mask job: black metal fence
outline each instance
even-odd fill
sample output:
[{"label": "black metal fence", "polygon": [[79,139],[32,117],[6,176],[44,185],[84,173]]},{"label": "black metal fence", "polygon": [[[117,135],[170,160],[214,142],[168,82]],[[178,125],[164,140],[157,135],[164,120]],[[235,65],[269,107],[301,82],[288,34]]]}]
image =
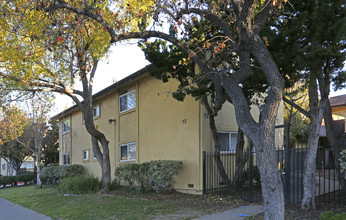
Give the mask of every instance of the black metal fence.
[{"label": "black metal fence", "polygon": [[[227,194],[250,202],[262,200],[259,172],[257,166],[256,156],[253,152],[243,167],[237,167],[236,155],[233,153],[225,153],[218,155],[223,164],[224,170],[232,186],[227,186],[223,180],[216,163],[217,158],[214,153],[203,152],[203,194]],[[277,160],[279,172],[281,173],[284,190],[285,204],[300,204],[303,197],[303,181],[304,161],[307,151],[306,146],[297,146],[296,148],[290,149],[277,149]],[[334,161],[333,148],[328,147],[318,149],[316,161],[316,189],[315,194],[316,204],[324,203],[345,204],[346,196],[339,178]],[[238,179],[235,177],[236,169],[241,169],[241,174]]]}]

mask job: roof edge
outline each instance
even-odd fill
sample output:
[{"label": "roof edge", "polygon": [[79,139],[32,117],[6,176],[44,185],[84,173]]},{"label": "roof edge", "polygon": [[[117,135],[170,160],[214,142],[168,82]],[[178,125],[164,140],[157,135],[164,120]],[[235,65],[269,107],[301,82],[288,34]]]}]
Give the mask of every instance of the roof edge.
[{"label": "roof edge", "polygon": [[[120,87],[126,83],[135,79],[143,75],[147,72],[147,67],[145,67],[135,72],[119,81],[111,85],[96,93],[92,96],[93,100],[103,95]],[[69,114],[78,109],[78,107],[76,104],[59,113],[52,117],[51,116],[51,120],[56,120],[61,118]]]}]

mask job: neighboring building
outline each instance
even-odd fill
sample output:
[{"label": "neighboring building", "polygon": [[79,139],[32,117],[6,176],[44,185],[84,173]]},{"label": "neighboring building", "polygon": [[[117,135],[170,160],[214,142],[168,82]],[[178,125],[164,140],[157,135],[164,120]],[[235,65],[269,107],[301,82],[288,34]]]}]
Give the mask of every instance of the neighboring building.
[{"label": "neighboring building", "polygon": [[1,171],[0,174],[3,176],[14,176],[16,175],[16,171],[15,170],[11,165],[11,164],[6,161],[5,159],[1,158],[0,161],[0,167]]},{"label": "neighboring building", "polygon": [[[339,95],[341,96],[331,97],[330,99],[330,103],[332,111],[333,123],[334,132],[337,137],[339,141],[338,147],[344,148],[346,146],[344,142],[346,135],[346,95]],[[318,169],[322,164],[324,168],[334,168],[334,158],[332,150],[329,145],[326,133],[326,129],[323,120],[320,132],[319,145],[319,149],[317,153],[317,157],[316,161]]]},{"label": "neighboring building", "polygon": [[21,166],[20,168],[22,169],[26,169],[24,170],[27,171],[34,172],[34,167],[35,163],[34,165],[35,162],[33,157],[31,156],[27,156],[24,160],[24,161]]},{"label": "neighboring building", "polygon": [[[330,98],[330,103],[332,111],[333,123],[334,130],[337,137],[339,137],[345,134],[346,132],[346,94]],[[320,145],[325,146],[329,145],[328,144],[328,143],[326,135],[326,130],[323,121],[322,124],[320,132]]]},{"label": "neighboring building", "polygon": [[337,96],[335,97],[331,97],[330,99],[330,103],[332,110],[333,119],[336,120],[346,120],[346,94],[344,95]]},{"label": "neighboring building", "polygon": [[[109,146],[112,178],[116,167],[120,164],[129,163],[138,163],[153,160],[183,160],[183,168],[175,179],[174,187],[177,191],[202,194],[202,151],[213,152],[212,137],[208,122],[208,116],[201,103],[188,96],[183,103],[174,99],[171,94],[178,87],[178,82],[174,80],[164,83],[150,76],[144,68],[135,73],[99,92],[93,96],[94,110],[94,122],[96,127],[104,133],[109,142]],[[85,128],[81,111],[74,106],[53,117],[59,119],[59,133],[60,165],[67,164],[80,164],[84,166],[87,172],[97,176],[101,176],[101,169],[94,155],[91,144],[91,138]],[[234,153],[237,135],[237,126],[233,106],[227,102],[216,118],[216,125],[221,135],[222,151],[230,154]],[[277,145],[282,145],[283,129],[278,129],[277,136]],[[277,124],[283,124],[283,108],[281,104]],[[253,118],[258,118],[258,108],[253,105],[252,110]]]}]

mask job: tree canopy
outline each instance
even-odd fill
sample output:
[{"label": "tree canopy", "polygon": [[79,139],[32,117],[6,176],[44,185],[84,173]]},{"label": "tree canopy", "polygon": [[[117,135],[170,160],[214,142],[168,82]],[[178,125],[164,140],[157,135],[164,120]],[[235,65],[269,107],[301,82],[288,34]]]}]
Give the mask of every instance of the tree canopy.
[{"label": "tree canopy", "polygon": [[[69,62],[75,56],[72,68],[76,67],[78,76],[83,83],[83,92],[59,82],[73,82],[74,71],[63,65],[64,74],[61,80],[54,70],[59,70],[58,64],[54,62],[57,58],[48,63],[58,67],[50,71],[42,71],[42,76],[35,78],[30,78],[31,82],[24,85],[33,87],[42,85],[50,90],[63,92],[75,99],[75,95],[88,94],[90,99],[93,77],[85,78],[93,75],[97,61],[90,59],[98,56],[89,56],[84,52],[91,47],[91,40],[98,41],[93,36],[107,37],[111,44],[130,39],[138,39],[159,38],[169,42],[184,51],[188,57],[182,60],[180,65],[185,65],[193,60],[214,85],[216,93],[215,100],[220,99],[223,90],[234,104],[238,124],[244,132],[254,143],[257,155],[262,180],[262,191],[265,207],[265,219],[283,219],[284,213],[283,189],[280,175],[277,169],[274,140],[275,132],[274,127],[278,108],[283,94],[284,80],[268,48],[268,44],[261,32],[266,23],[277,16],[288,5],[287,1],[270,0],[258,1],[249,0],[235,1],[197,1],[162,0],[154,1],[88,1],[66,1],[62,0],[38,2],[26,0],[12,2],[7,9],[10,13],[5,11],[0,14],[7,15],[15,14],[10,25],[22,22],[28,16],[24,12],[41,14],[35,18],[48,19],[46,23],[51,29],[42,36],[51,36],[51,41],[40,41],[40,48],[46,48],[45,53],[50,54],[49,48],[53,51],[58,50],[62,54],[66,54],[70,47],[64,48],[66,39],[74,43],[75,49],[70,56],[64,56]],[[261,107],[259,122],[253,118],[249,109],[249,105],[243,90],[245,80],[259,72],[255,70],[260,70],[267,81],[266,98]],[[43,62],[38,58],[28,62],[25,56],[25,63],[10,71],[0,73],[3,77],[9,80],[17,80],[19,76],[7,74],[20,73],[23,69],[30,72],[31,63],[38,63]],[[102,143],[106,146],[107,141],[86,122],[88,131]],[[77,35],[67,33],[71,24],[64,30],[65,21],[74,18],[77,25],[69,30]],[[163,22],[168,22],[176,34],[172,35],[164,31]],[[19,10],[24,15],[14,13],[17,6],[12,5],[21,2],[20,7],[31,7],[31,10]],[[210,24],[211,31],[204,31],[199,22]],[[54,75],[58,82],[53,84],[47,79],[48,75]],[[79,22],[85,27],[90,28],[90,32],[79,28]],[[90,108],[85,118],[92,121]],[[125,26],[125,24],[140,24],[134,28]],[[101,43],[99,48],[96,42],[97,52],[103,51]],[[187,33],[191,37],[187,40],[183,38]],[[93,68],[88,71],[89,64],[93,64]],[[30,36],[41,39],[41,35]],[[86,98],[85,103],[92,105]],[[77,99],[76,103],[83,109]],[[212,34],[207,37],[203,33]],[[13,68],[11,64],[6,70]],[[25,73],[23,79],[27,79]],[[180,68],[175,64],[175,68]]]}]

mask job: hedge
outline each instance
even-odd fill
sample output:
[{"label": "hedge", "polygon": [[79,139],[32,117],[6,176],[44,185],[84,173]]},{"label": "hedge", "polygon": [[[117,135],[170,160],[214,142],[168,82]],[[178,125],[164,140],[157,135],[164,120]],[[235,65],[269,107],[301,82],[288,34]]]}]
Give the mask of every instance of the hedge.
[{"label": "hedge", "polygon": [[34,173],[30,172],[31,173],[26,173],[21,175],[17,175],[15,178],[16,182],[24,182],[25,184],[30,181],[34,180],[36,177]]},{"label": "hedge", "polygon": [[150,186],[154,188],[158,192],[163,192],[171,189],[173,181],[173,177],[178,174],[179,171],[182,167],[183,161],[165,160],[153,160],[153,161],[136,164],[123,164],[117,167],[115,171],[115,176],[129,183],[130,187],[134,187],[136,183],[142,190],[147,188]]},{"label": "hedge", "polygon": [[1,184],[5,185],[8,184],[12,184],[16,182],[16,177],[14,176],[1,176],[0,179],[0,186]]},{"label": "hedge", "polygon": [[84,170],[83,166],[78,164],[73,164],[75,165],[71,165],[53,166],[45,167],[42,169],[40,177],[43,182],[46,183],[56,183],[63,179],[67,178],[72,176],[81,175],[83,174]]}]

